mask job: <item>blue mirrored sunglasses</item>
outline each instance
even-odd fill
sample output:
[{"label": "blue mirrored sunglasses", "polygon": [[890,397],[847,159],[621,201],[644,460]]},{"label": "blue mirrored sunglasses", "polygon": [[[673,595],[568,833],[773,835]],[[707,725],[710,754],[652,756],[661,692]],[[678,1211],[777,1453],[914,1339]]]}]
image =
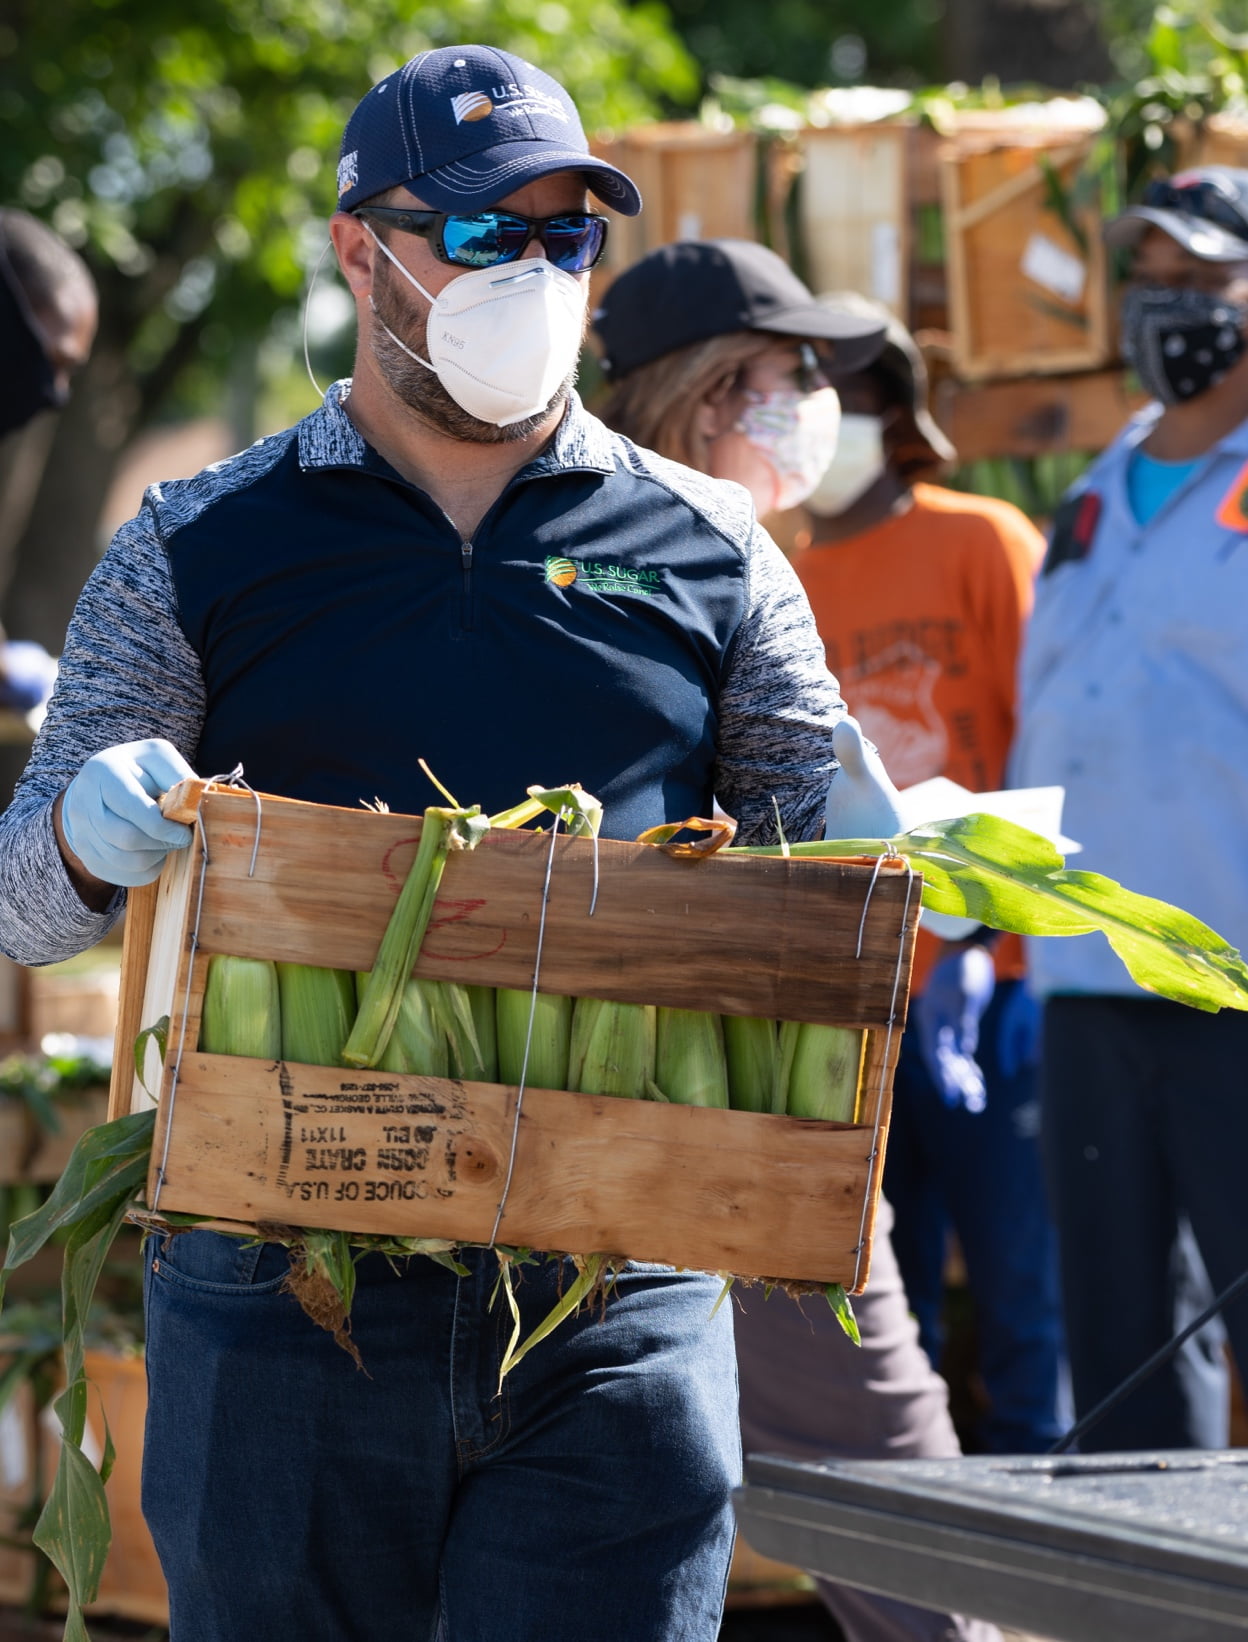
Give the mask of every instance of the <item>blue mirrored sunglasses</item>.
[{"label": "blue mirrored sunglasses", "polygon": [[589,212],[569,212],[557,216],[536,218],[492,210],[471,214],[450,214],[426,210],[371,206],[358,208],[352,215],[427,239],[437,259],[450,265],[469,268],[489,267],[517,261],[537,238],[549,263],[567,273],[587,272],[598,262],[606,246],[608,218]]}]

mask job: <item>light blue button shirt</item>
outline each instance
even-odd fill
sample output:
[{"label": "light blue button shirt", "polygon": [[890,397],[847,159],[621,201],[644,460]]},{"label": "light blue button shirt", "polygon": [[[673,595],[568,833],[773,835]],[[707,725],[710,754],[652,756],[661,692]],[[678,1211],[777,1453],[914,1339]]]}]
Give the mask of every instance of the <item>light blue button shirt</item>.
[{"label": "light blue button shirt", "polygon": [[[1130,456],[1161,412],[1153,405],[1132,422],[1082,478],[1076,490],[1097,492],[1102,505],[1088,554],[1041,575],[1022,661],[1019,727],[1012,763],[1013,781],[1020,786],[1062,784],[1067,792],[1062,830],[1085,845],[1070,867],[1095,871],[1192,912],[1240,949],[1248,948],[1248,534],[1217,523],[1216,512],[1248,464],[1248,422],[1217,444],[1144,525],[1136,522],[1126,484]],[[1040,993],[1135,994],[1138,990],[1102,935],[1030,942],[1033,979]]]}]

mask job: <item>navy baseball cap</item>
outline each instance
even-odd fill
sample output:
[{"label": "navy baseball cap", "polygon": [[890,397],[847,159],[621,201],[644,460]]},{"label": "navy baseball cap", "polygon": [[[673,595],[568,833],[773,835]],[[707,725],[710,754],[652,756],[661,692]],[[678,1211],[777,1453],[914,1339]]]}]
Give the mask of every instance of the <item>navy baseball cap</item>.
[{"label": "navy baseball cap", "polygon": [[338,209],[348,211],[394,186],[405,186],[431,209],[464,214],[487,208],[525,185],[551,173],[572,170],[584,173],[588,189],[613,210],[632,217],[641,210],[641,197],[634,183],[623,172],[591,155],[576,108],[567,92],[549,75],[520,58],[496,48],[466,44],[422,52],[375,86],[358,104],[346,126],[338,169]]},{"label": "navy baseball cap", "polygon": [[602,369],[613,384],[636,369],[675,350],[720,335],[742,331],[761,331],[833,344],[830,357],[824,360],[825,371],[833,377],[859,370],[876,357],[884,344],[885,319],[838,311],[820,303],[777,253],[758,243],[727,238],[702,241],[684,241],[661,246],[617,276],[592,319],[603,347]]},{"label": "navy baseball cap", "polygon": [[1248,170],[1219,166],[1191,168],[1172,177],[1155,179],[1146,186],[1141,202],[1125,210],[1105,225],[1104,238],[1113,247],[1134,246],[1149,226],[1157,226],[1190,253],[1205,261],[1230,263],[1248,260]]}]

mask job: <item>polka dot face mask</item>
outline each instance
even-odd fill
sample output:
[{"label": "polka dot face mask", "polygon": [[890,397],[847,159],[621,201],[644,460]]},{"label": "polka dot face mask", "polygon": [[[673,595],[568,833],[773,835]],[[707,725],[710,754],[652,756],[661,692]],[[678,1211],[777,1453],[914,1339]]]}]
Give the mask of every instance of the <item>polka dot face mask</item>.
[{"label": "polka dot face mask", "polygon": [[1230,303],[1215,293],[1144,284],[1127,287],[1121,314],[1122,353],[1137,374],[1145,391],[1168,406],[1192,399],[1217,384],[1244,354],[1246,343],[1243,329],[1248,319],[1248,304]]}]

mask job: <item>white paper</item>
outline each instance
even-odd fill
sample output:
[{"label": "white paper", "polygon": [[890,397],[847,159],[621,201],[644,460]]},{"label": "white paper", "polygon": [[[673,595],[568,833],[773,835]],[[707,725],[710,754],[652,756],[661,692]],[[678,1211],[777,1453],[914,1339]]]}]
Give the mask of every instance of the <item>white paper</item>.
[{"label": "white paper", "polygon": [[0,1414],[0,1483],[6,1491],[13,1491],[29,1485],[31,1468],[26,1425],[15,1402],[9,1400]]},{"label": "white paper", "polygon": [[876,299],[895,312],[901,302],[901,253],[899,232],[896,224],[891,221],[877,221],[871,227],[871,272],[872,294]]},{"label": "white paper", "polygon": [[1013,789],[977,794],[944,777],[935,777],[901,791],[899,805],[905,830],[933,821],[976,813],[993,814],[1049,838],[1064,856],[1079,852],[1083,846],[1060,833],[1065,790],[1060,786]]},{"label": "white paper", "polygon": [[1026,277],[1070,304],[1077,304],[1081,301],[1086,283],[1087,271],[1083,261],[1041,233],[1033,233],[1026,245],[1021,263],[1021,271]]}]

